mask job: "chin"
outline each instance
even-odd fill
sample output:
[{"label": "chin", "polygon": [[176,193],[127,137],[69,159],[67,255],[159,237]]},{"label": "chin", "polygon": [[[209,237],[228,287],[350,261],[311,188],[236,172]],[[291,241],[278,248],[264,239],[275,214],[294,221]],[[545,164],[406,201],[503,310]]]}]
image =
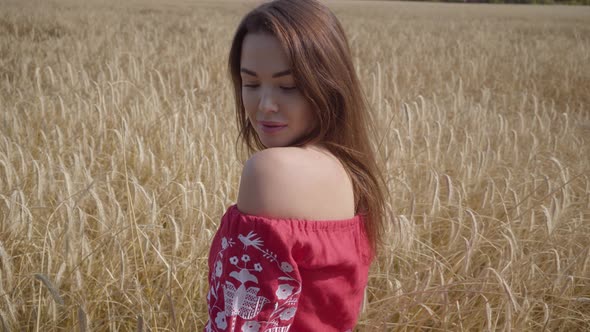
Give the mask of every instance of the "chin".
[{"label": "chin", "polygon": [[260,143],[261,142],[264,146],[265,148],[269,148],[284,147],[289,146],[288,142],[284,142],[283,140],[273,139],[263,139],[259,136]]},{"label": "chin", "polygon": [[276,142],[266,142],[262,141],[262,142],[266,149],[267,148],[271,148],[284,147],[289,145],[283,144],[279,144]]}]

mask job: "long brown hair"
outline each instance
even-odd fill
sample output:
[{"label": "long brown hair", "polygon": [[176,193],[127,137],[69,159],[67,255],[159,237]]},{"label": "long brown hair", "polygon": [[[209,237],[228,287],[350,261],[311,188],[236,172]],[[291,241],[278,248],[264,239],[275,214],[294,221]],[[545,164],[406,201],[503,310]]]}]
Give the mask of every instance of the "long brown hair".
[{"label": "long brown hair", "polygon": [[229,56],[229,68],[234,87],[237,121],[240,132],[238,138],[245,142],[250,152],[266,148],[260,141],[247,117],[242,100],[240,68],[242,45],[245,36],[249,33],[269,33],[279,40],[289,59],[296,85],[311,105],[319,124],[315,130],[294,145],[298,146],[319,143],[339,159],[352,179],[355,198],[355,212],[365,216],[367,233],[375,250],[380,241],[384,226],[385,193],[383,179],[379,170],[368,136],[369,117],[367,102],[362,90],[352,62],[350,48],[343,29],[338,20],[328,8],[314,0],[277,0],[262,4],[246,15],[240,23],[234,36]]}]

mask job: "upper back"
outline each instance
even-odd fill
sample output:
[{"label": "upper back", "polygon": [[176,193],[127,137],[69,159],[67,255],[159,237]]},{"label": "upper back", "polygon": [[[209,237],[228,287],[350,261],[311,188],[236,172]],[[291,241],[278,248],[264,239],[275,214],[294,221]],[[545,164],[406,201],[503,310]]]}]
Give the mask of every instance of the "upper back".
[{"label": "upper back", "polygon": [[312,220],[342,220],[354,217],[354,195],[351,181],[341,163],[327,151],[315,148],[283,147],[268,149],[255,153],[245,164],[241,180],[238,199],[238,207],[240,211],[247,214],[264,216],[274,218],[290,218]]}]

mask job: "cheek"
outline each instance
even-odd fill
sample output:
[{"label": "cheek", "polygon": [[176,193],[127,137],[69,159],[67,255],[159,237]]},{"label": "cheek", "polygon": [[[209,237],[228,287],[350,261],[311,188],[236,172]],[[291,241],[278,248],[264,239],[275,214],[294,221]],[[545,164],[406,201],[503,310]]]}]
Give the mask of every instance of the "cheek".
[{"label": "cheek", "polygon": [[317,126],[318,122],[316,119],[316,114],[310,109],[308,109],[306,122],[307,122],[308,129],[313,129]]},{"label": "cheek", "polygon": [[303,99],[304,100],[300,100],[298,104],[298,108],[301,120],[305,123],[306,126],[312,125],[315,121],[315,114],[312,109],[310,105],[307,101]]},{"label": "cheek", "polygon": [[255,93],[243,90],[242,91],[242,102],[246,111],[246,112],[249,116],[251,113],[255,113],[258,105],[257,98],[256,94]]}]

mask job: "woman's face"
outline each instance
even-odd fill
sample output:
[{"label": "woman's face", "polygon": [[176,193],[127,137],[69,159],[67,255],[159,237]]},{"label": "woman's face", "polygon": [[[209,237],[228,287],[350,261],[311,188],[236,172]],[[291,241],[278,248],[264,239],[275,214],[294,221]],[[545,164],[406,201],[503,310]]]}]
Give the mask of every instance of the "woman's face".
[{"label": "woman's face", "polygon": [[315,128],[315,117],[310,105],[296,85],[289,64],[288,59],[277,38],[269,34],[261,33],[249,33],[244,38],[242,47],[241,60],[242,98],[246,113],[261,142],[268,148],[289,146],[308,134]]}]

